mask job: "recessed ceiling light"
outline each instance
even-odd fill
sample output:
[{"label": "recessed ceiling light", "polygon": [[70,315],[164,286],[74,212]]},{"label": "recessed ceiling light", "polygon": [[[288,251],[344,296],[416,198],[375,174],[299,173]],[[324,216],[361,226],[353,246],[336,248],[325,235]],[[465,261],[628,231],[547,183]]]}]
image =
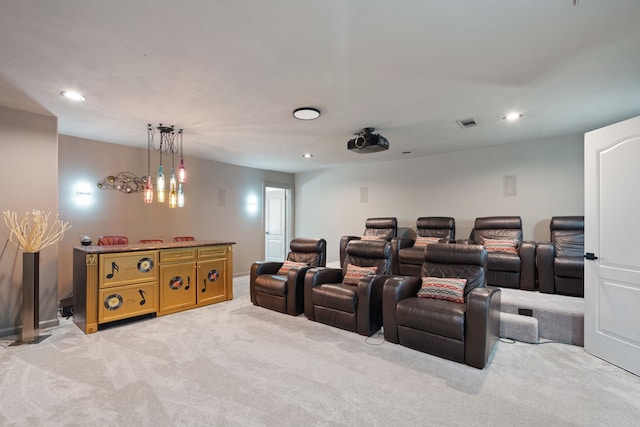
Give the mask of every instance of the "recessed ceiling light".
[{"label": "recessed ceiling light", "polygon": [[293,111],[293,116],[300,120],[312,120],[317,119],[320,115],[320,111],[317,109],[309,107],[302,107],[304,108],[299,108]]},{"label": "recessed ceiling light", "polygon": [[76,91],[62,91],[61,90],[60,95],[74,101],[85,101],[86,99],[83,95]]},{"label": "recessed ceiling light", "polygon": [[308,159],[308,158],[312,158],[313,156],[314,155],[310,153],[306,153],[302,155],[302,157]]},{"label": "recessed ceiling light", "polygon": [[523,115],[522,113],[515,112],[511,112],[509,113],[503,117],[504,120],[513,121],[520,119]]}]

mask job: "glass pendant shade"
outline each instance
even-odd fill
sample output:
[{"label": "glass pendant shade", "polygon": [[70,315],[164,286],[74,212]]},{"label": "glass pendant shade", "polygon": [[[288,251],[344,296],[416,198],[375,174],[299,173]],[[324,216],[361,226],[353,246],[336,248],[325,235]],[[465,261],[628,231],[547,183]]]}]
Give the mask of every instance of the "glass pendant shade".
[{"label": "glass pendant shade", "polygon": [[178,181],[181,183],[185,182],[186,174],[185,165],[184,167],[184,162],[183,158],[180,158],[179,170],[178,177]]},{"label": "glass pendant shade", "polygon": [[144,190],[144,203],[152,203],[153,201],[153,187],[152,180],[151,176],[147,176],[145,185]]},{"label": "glass pendant shade", "polygon": [[184,197],[183,184],[181,183],[179,183],[178,187],[177,206],[180,207],[184,207]]},{"label": "glass pendant shade", "polygon": [[169,208],[173,208],[177,207],[177,198],[176,183],[176,179],[173,167],[171,171],[170,183],[169,188],[170,186],[169,195]]},{"label": "glass pendant shade", "polygon": [[163,168],[161,164],[159,167],[156,183],[158,199],[158,202],[162,203],[165,202],[165,183],[164,179]]}]

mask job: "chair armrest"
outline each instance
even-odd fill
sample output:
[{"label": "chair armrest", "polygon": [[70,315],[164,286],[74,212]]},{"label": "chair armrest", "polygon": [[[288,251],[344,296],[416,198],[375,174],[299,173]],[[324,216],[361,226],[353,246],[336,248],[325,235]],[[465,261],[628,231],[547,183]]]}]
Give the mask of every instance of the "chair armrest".
[{"label": "chair armrest", "polygon": [[250,272],[250,299],[253,304],[257,305],[256,293],[255,288],[255,280],[259,275],[268,274],[277,274],[278,271],[283,264],[282,262],[276,262],[258,261],[252,264]]},{"label": "chair armrest", "polygon": [[391,270],[392,274],[400,274],[398,254],[400,249],[403,249],[411,247],[415,244],[415,239],[407,238],[398,238],[396,237],[391,240],[392,249],[391,260]]},{"label": "chair armrest", "polygon": [[455,243],[462,244],[466,244],[468,245],[475,244],[475,241],[471,239],[459,239],[455,241]]},{"label": "chair armrest", "polygon": [[555,293],[555,289],[554,266],[553,266],[555,254],[554,245],[550,242],[542,242],[537,244],[536,255],[536,259],[538,279],[538,288],[540,292],[549,293]]},{"label": "chair armrest", "polygon": [[536,243],[533,241],[523,241],[520,246],[520,250],[519,252],[521,260],[520,283],[520,288],[524,290],[528,290],[532,291],[535,290],[536,278],[535,256],[536,250]]},{"label": "chair armrest", "polygon": [[499,288],[489,287],[480,287],[472,290],[467,297],[465,325],[466,329],[465,338],[465,364],[482,370],[486,365],[499,336],[500,330],[500,314],[501,292]]},{"label": "chair armrest", "polygon": [[358,333],[365,336],[370,336],[382,327],[382,319],[383,315],[382,310],[382,300],[383,286],[386,280],[392,276],[389,275],[377,275],[377,276],[366,278],[361,278],[358,283],[356,292],[357,296],[356,316],[357,328]]},{"label": "chair armrest", "polygon": [[339,258],[340,267],[344,267],[343,263],[346,256],[346,248],[350,240],[361,240],[361,237],[357,236],[353,236],[349,235],[346,236],[342,236],[340,242],[340,260]]},{"label": "chair armrest", "polygon": [[395,343],[399,342],[398,338],[396,308],[397,302],[403,299],[416,296],[421,286],[421,278],[410,276],[392,276],[385,281],[383,288],[383,322],[384,336],[386,340]]},{"label": "chair armrest", "polygon": [[304,311],[304,281],[306,273],[311,267],[293,267],[288,271],[287,280],[287,313],[296,316],[300,314]]},{"label": "chair armrest", "polygon": [[342,280],[342,269],[326,267],[317,267],[315,268],[310,268],[306,273],[304,279],[304,309],[306,317],[311,320],[315,320],[315,316],[313,307],[312,294],[313,287],[326,283],[340,283]]}]

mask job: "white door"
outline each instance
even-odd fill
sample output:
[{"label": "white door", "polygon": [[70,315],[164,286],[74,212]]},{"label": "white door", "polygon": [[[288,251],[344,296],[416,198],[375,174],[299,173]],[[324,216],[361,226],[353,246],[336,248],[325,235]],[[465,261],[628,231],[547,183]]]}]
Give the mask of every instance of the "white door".
[{"label": "white door", "polygon": [[637,165],[640,158],[640,116],[623,122],[590,132],[585,134],[584,154],[585,164],[585,251],[587,255],[584,272],[585,278],[585,350],[595,355],[640,376],[640,170]]},{"label": "white door", "polygon": [[285,190],[278,188],[268,188],[265,189],[266,204],[265,211],[265,260],[269,261],[278,262],[284,261],[286,248],[285,207]]}]

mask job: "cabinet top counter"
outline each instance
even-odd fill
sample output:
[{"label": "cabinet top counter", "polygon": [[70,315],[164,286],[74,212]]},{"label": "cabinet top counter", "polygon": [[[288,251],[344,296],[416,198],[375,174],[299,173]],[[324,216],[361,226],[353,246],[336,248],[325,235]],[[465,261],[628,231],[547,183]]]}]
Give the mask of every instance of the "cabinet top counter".
[{"label": "cabinet top counter", "polygon": [[204,240],[200,241],[187,241],[177,242],[155,243],[130,243],[126,245],[98,246],[77,246],[73,249],[85,252],[88,254],[113,253],[152,250],[165,249],[184,248],[208,246],[227,246],[235,244],[235,242],[214,240]]}]

